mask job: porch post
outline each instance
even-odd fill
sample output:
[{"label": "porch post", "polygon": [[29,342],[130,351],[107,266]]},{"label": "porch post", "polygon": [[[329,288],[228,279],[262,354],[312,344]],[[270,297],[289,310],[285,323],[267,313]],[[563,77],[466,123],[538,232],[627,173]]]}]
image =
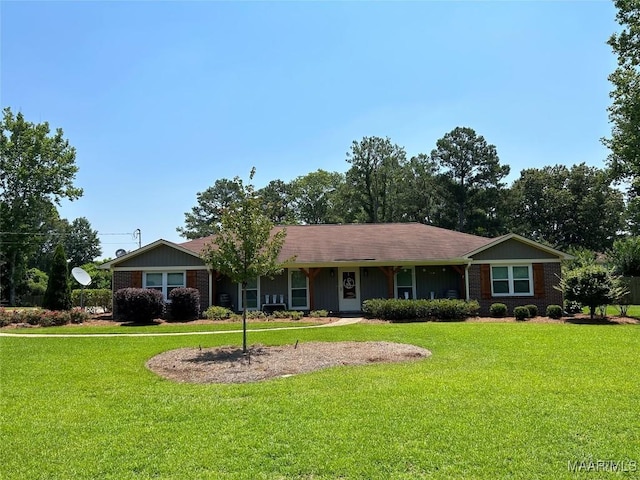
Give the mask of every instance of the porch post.
[{"label": "porch post", "polygon": [[460,276],[461,274],[460,280],[460,284],[461,298],[466,299],[467,299],[466,282],[466,276],[465,274],[466,270],[462,268],[463,267],[457,265],[453,265],[452,267]]},{"label": "porch post", "polygon": [[402,267],[387,267],[379,266],[378,268],[385,274],[387,281],[387,295],[389,299],[394,298],[394,276]]},{"label": "porch post", "polygon": [[319,268],[308,268],[310,269],[299,268],[308,279],[309,281],[309,304],[310,310],[315,310],[315,292],[314,290],[315,278],[319,273],[321,269]]}]

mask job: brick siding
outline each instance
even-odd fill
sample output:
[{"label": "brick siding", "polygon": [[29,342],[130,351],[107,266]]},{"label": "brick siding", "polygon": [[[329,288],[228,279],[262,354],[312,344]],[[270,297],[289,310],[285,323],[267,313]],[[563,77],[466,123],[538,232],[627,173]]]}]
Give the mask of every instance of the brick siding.
[{"label": "brick siding", "polygon": [[494,297],[487,299],[483,298],[481,290],[481,280],[480,265],[476,264],[469,267],[469,298],[477,300],[480,305],[480,315],[488,317],[491,304],[496,303],[502,303],[506,305],[511,316],[514,307],[532,304],[537,306],[540,315],[545,315],[547,306],[552,304],[563,305],[563,294],[554,288],[559,282],[559,277],[561,272],[560,263],[543,263],[545,293],[539,297],[532,296],[514,297]]}]

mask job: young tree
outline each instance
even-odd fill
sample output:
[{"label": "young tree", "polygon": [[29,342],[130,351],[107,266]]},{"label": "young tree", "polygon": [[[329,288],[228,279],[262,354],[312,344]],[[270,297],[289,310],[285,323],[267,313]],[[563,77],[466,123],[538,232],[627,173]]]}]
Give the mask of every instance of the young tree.
[{"label": "young tree", "polygon": [[78,169],[75,163],[76,151],[63,136],[63,132],[60,128],[51,136],[48,123],[34,124],[26,121],[21,113],[14,115],[9,108],[5,108],[0,123],[0,264],[2,264],[2,286],[7,285],[9,303],[14,305],[16,298],[16,287],[23,278],[30,257],[37,249],[46,230],[42,227],[52,218],[58,216],[56,207],[64,197],[73,201],[82,195],[82,190],[72,185]]},{"label": "young tree", "polygon": [[604,267],[599,265],[589,265],[565,272],[557,288],[563,292],[566,299],[570,301],[576,301],[588,307],[590,311],[590,318],[594,318],[597,307],[611,304],[624,296],[627,292],[625,288],[619,283],[619,278],[612,275],[611,272]]},{"label": "young tree", "polygon": [[[274,225],[265,214],[260,199],[257,195],[253,185],[249,184],[245,186],[240,178],[236,177],[234,181],[240,194],[239,199],[229,205],[222,213],[219,228],[212,242],[205,246],[202,256],[203,260],[213,269],[242,285],[243,327],[243,354],[247,354],[246,323],[247,302],[246,291],[248,282],[262,276],[275,276],[283,271],[283,262],[277,261],[286,237],[286,229],[280,229],[274,233]],[[255,168],[251,170],[249,180],[253,180]]]},{"label": "young tree", "polygon": [[436,147],[431,154],[431,158],[444,170],[446,182],[444,184],[448,203],[452,210],[449,217],[456,220],[450,225],[442,225],[462,232],[479,233],[483,229],[488,233],[496,228],[487,229],[487,225],[500,219],[499,212],[505,184],[501,182],[510,172],[509,165],[501,165],[495,146],[487,143],[483,136],[478,136],[473,129],[465,127],[457,127],[436,142]]},{"label": "young tree", "polygon": [[215,181],[214,185],[201,192],[197,192],[197,205],[189,212],[185,213],[185,228],[180,227],[176,229],[179,234],[188,239],[193,239],[200,238],[215,234],[220,224],[222,215],[225,209],[242,197],[242,192],[238,189],[239,187],[235,180],[224,179],[220,179]]},{"label": "young tree", "polygon": [[50,310],[68,310],[72,307],[71,291],[68,272],[68,264],[65,252],[61,243],[56,248],[43,301],[43,307]]}]

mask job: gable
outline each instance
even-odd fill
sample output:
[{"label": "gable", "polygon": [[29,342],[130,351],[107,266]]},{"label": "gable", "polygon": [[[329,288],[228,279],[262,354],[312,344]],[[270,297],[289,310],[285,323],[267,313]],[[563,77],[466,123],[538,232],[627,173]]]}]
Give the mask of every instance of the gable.
[{"label": "gable", "polygon": [[558,260],[559,256],[550,251],[538,248],[533,245],[511,238],[476,253],[472,257],[474,261],[491,260],[528,260],[553,259]]},{"label": "gable", "polygon": [[186,267],[205,266],[204,262],[199,258],[195,256],[164,244],[160,244],[154,248],[148,250],[129,259],[125,259],[117,264],[117,268],[139,268],[162,267]]}]

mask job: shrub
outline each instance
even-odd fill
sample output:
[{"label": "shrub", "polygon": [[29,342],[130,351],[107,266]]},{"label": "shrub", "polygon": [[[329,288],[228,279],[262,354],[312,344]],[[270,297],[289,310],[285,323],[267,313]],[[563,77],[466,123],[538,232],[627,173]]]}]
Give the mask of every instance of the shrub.
[{"label": "shrub", "polygon": [[537,305],[531,304],[526,305],[527,310],[528,309],[530,318],[534,318],[538,316],[538,309]]},{"label": "shrub", "polygon": [[137,288],[124,288],[115,292],[114,299],[118,318],[127,321],[139,323],[145,323],[162,316],[164,306],[164,302],[162,293],[156,290]]},{"label": "shrub", "polygon": [[558,319],[562,318],[563,314],[563,310],[561,306],[559,305],[549,305],[546,309],[546,315],[550,318],[554,319]]},{"label": "shrub", "polygon": [[78,324],[82,323],[89,320],[90,316],[88,312],[78,307],[76,307],[68,311],[69,323]]},{"label": "shrub", "polygon": [[198,290],[193,288],[174,288],[169,294],[170,305],[169,306],[169,310],[172,320],[176,320],[180,321],[185,320],[193,320],[199,318],[200,308],[200,294]]},{"label": "shrub", "polygon": [[497,318],[501,318],[506,317],[507,313],[507,306],[503,303],[495,303],[490,306],[489,312],[490,311],[490,316]]},{"label": "shrub", "polygon": [[267,317],[266,313],[262,311],[258,310],[249,310],[251,311],[247,311],[246,319],[266,319]]},{"label": "shrub", "polygon": [[224,307],[218,306],[211,306],[204,312],[204,316],[208,319],[213,320],[221,320],[228,319],[234,314],[231,310]]},{"label": "shrub", "polygon": [[564,303],[564,311],[565,311],[570,314],[574,314],[583,312],[582,311],[583,307],[581,303],[576,301],[571,301],[565,300]]},{"label": "shrub", "polygon": [[[106,312],[112,311],[112,293],[110,289],[84,289],[84,307],[89,308],[101,308]],[[75,306],[80,306],[81,304],[82,289],[74,289],[72,292],[72,304]]]},{"label": "shrub", "polygon": [[514,308],[514,316],[516,320],[520,320],[520,321],[528,319],[530,316],[529,309],[525,306],[518,306]]},{"label": "shrub", "polygon": [[304,316],[304,313],[301,311],[291,311],[281,310],[277,310],[272,313],[272,317],[278,319],[285,319],[298,320]]},{"label": "shrub", "polygon": [[367,317],[393,321],[439,320],[458,320],[477,315],[479,308],[478,302],[453,299],[419,300],[391,299],[370,299],[363,302],[363,312]]},{"label": "shrub", "polygon": [[68,268],[66,255],[63,246],[60,244],[56,247],[50,271],[46,290],[44,295],[43,306],[48,309],[53,310],[69,310],[71,307],[71,290],[69,285]]},{"label": "shrub", "polygon": [[328,316],[328,311],[323,309],[319,310],[314,310],[309,312],[309,317],[316,318],[323,318]]}]

